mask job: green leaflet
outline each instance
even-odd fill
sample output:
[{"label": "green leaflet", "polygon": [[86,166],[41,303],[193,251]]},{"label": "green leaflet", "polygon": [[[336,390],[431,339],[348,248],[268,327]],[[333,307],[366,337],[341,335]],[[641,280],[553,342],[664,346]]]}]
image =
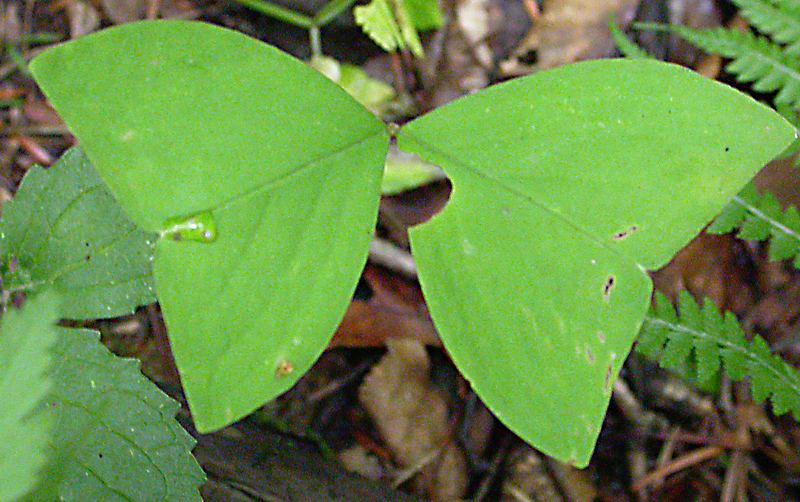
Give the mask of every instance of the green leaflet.
[{"label": "green leaflet", "polygon": [[34,294],[52,287],[61,297],[61,315],[66,318],[81,319],[112,317],[132,312],[137,306],[155,301],[151,265],[155,236],[138,229],[125,214],[79,148],[68,151],[51,169],[32,168],[25,177],[14,199],[5,205],[0,226],[0,257],[3,263],[1,272],[4,290]]},{"label": "green leaflet", "polygon": [[769,240],[769,250],[768,255],[770,260],[780,260],[793,258],[795,267],[800,267],[800,214],[795,207],[791,206],[784,211],[779,202],[770,192],[760,195],[754,185],[750,183],[737,195],[733,197],[729,203],[706,230],[710,233],[717,234],[723,234],[739,228],[738,237],[747,240]]},{"label": "green leaflet", "polygon": [[710,53],[716,53],[733,60],[724,67],[730,73],[736,75],[738,81],[748,83],[752,82],[754,90],[764,93],[778,92],[773,99],[776,105],[788,105],[795,109],[800,108],[800,60],[768,39],[749,32],[742,32],[725,28],[697,30],[682,26],[673,26],[650,23],[638,23],[637,28],[674,32],[689,42]]},{"label": "green leaflet", "polygon": [[[794,136],[793,129],[772,111],[732,89],[676,66],[645,60],[606,60],[569,66],[499,85],[441,108],[403,127],[397,145],[441,166],[454,183],[453,196],[443,212],[429,222],[411,230],[411,242],[425,296],[446,348],[487,405],[513,430],[546,453],[581,466],[587,465],[610,397],[611,385],[628,353],[649,303],[651,284],[644,270],[661,267],[696,234],[762,165],[782,150]],[[737,115],[749,117],[745,122],[730,119]]]},{"label": "green leaflet", "polygon": [[626,34],[617,26],[616,17],[612,15],[609,19],[608,25],[609,31],[618,49],[622,55],[630,59],[648,59],[652,57],[647,51],[640,47],[634,42],[628,38]]},{"label": "green leaflet", "polygon": [[[41,86],[79,139],[90,158],[132,219],[147,231],[164,232],[157,244],[154,269],[158,293],[182,381],[199,431],[218,429],[288,389],[318,357],[344,313],[364,263],[377,214],[381,173],[388,141],[384,125],[327,78],[280,51],[238,33],[200,23],[161,21],[126,25],[68,43],[43,54],[31,65]],[[175,224],[201,214],[205,225],[213,224],[218,236],[207,244],[197,232],[175,241]]]},{"label": "green leaflet", "polygon": [[[424,57],[423,49],[416,30],[412,17],[406,5],[406,0],[371,0],[370,4],[354,7],[353,12],[356,22],[373,41],[386,51],[390,52],[408,48],[416,57]],[[425,26],[431,20],[425,18],[429,15],[419,10],[414,16],[419,16]]]},{"label": "green leaflet", "polygon": [[[513,81],[457,101],[403,127],[398,135],[399,145],[444,168],[455,184],[452,199],[442,214],[412,232],[412,245],[426,297],[447,349],[483,399],[507,425],[544,452],[582,466],[587,464],[608,403],[611,387],[645,315],[651,286],[643,269],[661,266],[767,161],[792,139],[795,131],[775,113],[731,89],[674,66],[652,61],[603,61],[580,64]],[[35,76],[131,217],[146,229],[161,232],[154,263],[157,288],[185,389],[200,431],[222,427],[290,387],[321,352],[344,311],[363,263],[374,222],[387,139],[383,125],[332,83],[282,53],[236,33],[197,23],[151,22],[118,27],[47,51],[31,64]],[[204,230],[184,235],[167,229],[199,215],[216,230],[215,240],[204,242]]]},{"label": "green leaflet", "polygon": [[701,306],[688,292],[682,291],[679,297],[677,315],[669,299],[657,292],[654,308],[644,321],[637,345],[637,351],[657,360],[663,367],[672,369],[679,366],[694,355],[699,381],[706,381],[716,374],[722,365],[732,379],[739,381],[748,376],[755,401],[771,400],[774,412],[779,415],[791,411],[796,419],[800,420],[800,372],[783,361],[779,356],[773,355],[763,338],[755,334],[752,341],[747,341],[735,316],[730,311],[721,315],[714,304],[706,298]]},{"label": "green leaflet", "polygon": [[784,51],[788,54],[794,56],[800,55],[800,4],[792,0],[732,0],[740,8],[740,12],[755,27],[761,32],[770,35],[775,41],[786,45]]},{"label": "green leaflet", "polygon": [[200,500],[198,488],[205,476],[191,454],[194,441],[180,426],[174,418],[179,406],[139,372],[139,361],[115,357],[99,341],[99,333],[88,330],[58,328],[58,339],[54,351],[56,362],[52,376],[55,385],[43,409],[55,425],[52,458],[46,475],[51,484],[31,500],[146,500],[151,501]]},{"label": "green leaflet", "polygon": [[0,500],[13,502],[27,493],[38,483],[46,480],[40,473],[49,459],[48,450],[54,423],[50,416],[38,409],[53,385],[53,379],[49,374],[52,364],[51,348],[56,344],[57,296],[51,293],[29,301],[21,311],[12,310],[7,312],[0,323],[0,417]]}]

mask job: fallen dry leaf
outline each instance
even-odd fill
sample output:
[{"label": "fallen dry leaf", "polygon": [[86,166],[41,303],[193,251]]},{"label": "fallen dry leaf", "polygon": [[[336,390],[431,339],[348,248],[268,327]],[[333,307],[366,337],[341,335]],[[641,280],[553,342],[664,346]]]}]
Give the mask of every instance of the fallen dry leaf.
[{"label": "fallen dry leaf", "polygon": [[384,347],[386,339],[394,337],[413,338],[426,345],[442,346],[426,307],[419,287],[394,274],[389,273],[378,267],[367,265],[363,277],[372,290],[372,297],[365,301],[359,300],[352,301],[328,348],[341,347]]},{"label": "fallen dry leaf", "polygon": [[502,493],[501,502],[533,501],[540,502],[558,502],[564,500],[559,491],[557,484],[549,473],[541,455],[527,445],[518,445],[507,457],[504,469],[505,474],[501,489]]},{"label": "fallen dry leaf", "polygon": [[453,431],[448,421],[448,405],[440,390],[433,386],[429,379],[430,362],[424,346],[419,341],[410,339],[387,339],[388,352],[367,376],[359,390],[359,400],[370,415],[378,431],[401,468],[414,470],[416,485],[426,491],[426,495],[435,500],[450,500],[462,496],[466,489],[468,480],[464,455],[456,445],[452,436]]},{"label": "fallen dry leaf", "polygon": [[69,20],[70,32],[70,38],[78,38],[93,32],[99,28],[100,24],[100,15],[92,4],[79,0],[75,0],[66,4],[66,9]]},{"label": "fallen dry leaf", "polygon": [[112,20],[115,24],[119,24],[136,21],[144,18],[148,4],[148,0],[102,0],[102,4],[104,11],[110,20]]},{"label": "fallen dry leaf", "polygon": [[614,50],[614,44],[607,26],[609,17],[614,14],[620,23],[625,24],[632,19],[640,0],[544,0],[542,8],[542,14],[534,24],[533,28],[515,52],[519,58],[535,52],[536,66],[542,69],[550,68],[582,60],[607,56]]}]

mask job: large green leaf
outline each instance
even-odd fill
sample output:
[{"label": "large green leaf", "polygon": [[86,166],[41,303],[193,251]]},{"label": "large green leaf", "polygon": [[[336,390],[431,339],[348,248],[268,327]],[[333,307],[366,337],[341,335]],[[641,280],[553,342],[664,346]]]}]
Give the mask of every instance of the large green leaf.
[{"label": "large green leaf", "polygon": [[66,318],[81,319],[111,317],[132,312],[137,306],[153,302],[155,298],[151,265],[155,236],[137,228],[124,213],[80,149],[74,148],[64,154],[57,164],[46,170],[35,166],[27,173],[14,199],[4,206],[0,230],[0,256],[2,263],[3,289],[34,294],[49,288],[57,290],[61,298],[61,315]]},{"label": "large green leaf", "polygon": [[649,303],[651,284],[644,270],[662,267],[768,161],[794,139],[794,129],[772,111],[732,89],[678,67],[652,61],[607,60],[574,65],[506,83],[445,106],[404,126],[399,135],[399,146],[441,166],[453,180],[453,196],[442,214],[411,232],[412,248],[431,313],[448,351],[478,393],[503,422],[536,447],[557,458],[583,466],[588,462],[609,401],[613,382],[635,338]]},{"label": "large green leaf", "polygon": [[[455,184],[452,200],[442,215],[412,232],[412,243],[433,316],[455,361],[500,418],[532,444],[561,459],[585,466],[600,428],[613,383],[645,313],[651,287],[644,269],[660,266],[712,217],[760,166],[792,139],[794,130],[772,112],[732,90],[673,66],[650,61],[610,61],[580,64],[508,83],[455,103],[411,123],[399,134],[400,145],[445,168]],[[200,431],[225,425],[289,387],[319,354],[342,314],[364,259],[374,219],[387,137],[382,124],[331,83],[293,59],[241,35],[201,24],[158,22],[118,27],[45,52],[31,64],[34,74],[134,221],[148,230],[160,232],[155,265],[156,283],[179,368]]]},{"label": "large green leaf", "polygon": [[54,421],[39,408],[53,385],[49,374],[53,359],[51,351],[56,342],[57,298],[54,294],[46,294],[27,303],[22,311],[11,310],[5,314],[0,325],[0,501],[16,500],[30,491],[42,478],[40,472],[48,460],[48,450]]},{"label": "large green leaf", "polygon": [[52,461],[47,472],[50,483],[31,500],[145,500],[149,501],[200,500],[198,487],[204,480],[204,475],[190,451],[195,442],[180,426],[174,418],[179,406],[140,373],[138,360],[115,357],[100,342],[99,333],[88,330],[59,328],[59,337],[54,349],[57,361],[52,372],[53,388],[44,408],[54,424]]},{"label": "large green leaf", "polygon": [[78,138],[94,165],[132,219],[146,230],[160,232],[154,267],[158,296],[164,313],[174,354],[198,430],[206,431],[221,427],[289,388],[320,354],[343,314],[365,260],[376,216],[387,137],[383,124],[324,76],[276,49],[232,31],[200,23],[160,21],[121,26],[62,45],[40,55],[30,65],[40,85]]}]

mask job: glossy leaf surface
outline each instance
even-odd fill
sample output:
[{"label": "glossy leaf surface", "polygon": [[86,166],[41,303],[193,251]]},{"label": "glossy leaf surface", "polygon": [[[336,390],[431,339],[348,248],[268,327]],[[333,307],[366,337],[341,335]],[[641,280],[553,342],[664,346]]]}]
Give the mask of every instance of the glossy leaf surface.
[{"label": "glossy leaf surface", "polygon": [[543,452],[581,466],[587,465],[609,401],[613,381],[629,351],[649,304],[651,286],[645,270],[661,267],[700,230],[753,175],[794,138],[794,130],[774,112],[734,90],[676,66],[650,61],[607,60],[574,65],[505,83],[447,105],[406,125],[399,134],[399,146],[441,166],[454,183],[453,194],[443,213],[411,232],[412,248],[431,313],[451,356],[482,398],[505,424]]},{"label": "glossy leaf surface", "polygon": [[133,220],[147,230],[161,232],[154,265],[157,288],[175,356],[198,430],[207,431],[224,426],[289,388],[321,353],[344,312],[364,263],[375,222],[387,139],[384,125],[327,78],[278,50],[233,31],[199,23],[160,21],[122,26],[71,42],[42,54],[30,65],[40,85],[83,145],[90,159]]},{"label": "glossy leaf surface", "polygon": [[65,153],[57,163],[46,170],[36,166],[28,171],[14,199],[4,206],[0,230],[0,256],[4,265],[1,271],[4,289],[32,295],[49,288],[58,291],[61,301],[61,317],[73,319],[88,319],[112,317],[131,313],[137,306],[155,302],[152,261],[155,236],[136,227],[121,208],[80,149],[74,148]]}]

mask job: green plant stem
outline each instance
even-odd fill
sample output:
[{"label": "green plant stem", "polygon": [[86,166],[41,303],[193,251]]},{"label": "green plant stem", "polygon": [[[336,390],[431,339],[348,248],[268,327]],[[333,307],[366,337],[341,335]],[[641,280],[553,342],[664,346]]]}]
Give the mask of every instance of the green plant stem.
[{"label": "green plant stem", "polygon": [[310,17],[295,11],[261,0],[235,0],[240,4],[246,7],[279,20],[296,26],[301,28],[308,29],[317,26],[314,20]]},{"label": "green plant stem", "polygon": [[325,26],[335,18],[355,3],[355,0],[331,0],[312,18],[316,26]]},{"label": "green plant stem", "polygon": [[311,51],[313,56],[317,57],[322,55],[321,43],[320,32],[319,27],[315,26],[309,28],[309,35]]}]

